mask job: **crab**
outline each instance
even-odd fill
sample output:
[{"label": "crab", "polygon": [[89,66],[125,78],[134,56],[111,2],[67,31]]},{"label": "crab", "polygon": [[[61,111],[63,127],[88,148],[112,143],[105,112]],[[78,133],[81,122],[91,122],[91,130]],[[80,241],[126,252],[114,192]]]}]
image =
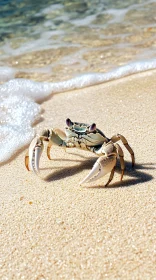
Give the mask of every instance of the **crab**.
[{"label": "crab", "polygon": [[96,127],[96,124],[94,123],[90,125],[82,123],[74,122],[67,118],[66,123],[65,132],[59,129],[45,129],[41,134],[41,136],[36,136],[32,141],[29,147],[29,149],[25,157],[25,165],[28,170],[33,170],[38,176],[40,172],[39,165],[40,158],[44,147],[43,142],[46,141],[48,142],[47,151],[47,155],[49,159],[51,159],[50,152],[52,145],[56,145],[65,148],[77,148],[85,150],[92,152],[98,156],[98,158],[90,172],[80,183],[81,186],[84,183],[92,182],[104,176],[108,173],[110,173],[109,179],[105,186],[107,186],[112,181],[117,161],[118,156],[120,160],[121,170],[121,181],[123,178],[125,166],[124,155],[123,151],[121,146],[117,143],[120,139],[130,154],[132,161],[132,167],[134,166],[135,160],[134,153],[132,149],[123,135],[117,134],[110,138],[106,137],[104,133]]}]

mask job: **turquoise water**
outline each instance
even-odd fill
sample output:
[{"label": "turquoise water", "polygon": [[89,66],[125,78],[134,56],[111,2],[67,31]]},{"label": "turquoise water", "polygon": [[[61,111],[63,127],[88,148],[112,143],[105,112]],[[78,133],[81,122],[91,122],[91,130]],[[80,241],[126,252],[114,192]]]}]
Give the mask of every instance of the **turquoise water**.
[{"label": "turquoise water", "polygon": [[[21,72],[26,72],[28,77],[30,72],[32,78],[39,80],[37,73],[41,72],[45,74],[43,80],[58,81],[71,78],[77,75],[90,72],[107,72],[117,67],[136,61],[142,61],[155,58],[156,52],[156,20],[155,16],[156,6],[156,1],[131,0],[125,1],[120,0],[116,1],[104,1],[100,0],[88,1],[77,0],[73,1],[28,1],[17,1],[1,1],[0,8],[0,44],[1,66],[13,66]],[[52,75],[48,75],[49,71]],[[22,73],[18,76],[22,77]]]},{"label": "turquoise water", "polygon": [[[78,26],[87,25],[87,17],[92,17],[91,22],[94,26],[107,25],[111,19],[113,21],[113,16],[119,12],[119,16],[124,9],[130,10],[131,8],[134,12],[134,15],[131,15],[132,22],[136,16],[136,9],[138,9],[138,18],[144,15],[148,16],[148,11],[152,12],[155,5],[155,1],[143,1],[135,0],[121,1],[123,0],[115,1],[107,0],[102,1],[98,0],[90,1],[85,1],[81,0],[75,1],[69,1],[65,0],[59,1],[46,0],[42,1],[32,0],[34,1],[24,0],[1,0],[0,5],[0,13],[1,17],[0,22],[0,35],[1,41],[14,37],[28,37],[36,35],[40,36],[39,27],[48,30],[59,30],[74,31],[74,27]],[[153,23],[149,17],[149,23]],[[47,21],[47,20],[49,20],[49,26]],[[112,9],[112,15],[110,12]]]}]

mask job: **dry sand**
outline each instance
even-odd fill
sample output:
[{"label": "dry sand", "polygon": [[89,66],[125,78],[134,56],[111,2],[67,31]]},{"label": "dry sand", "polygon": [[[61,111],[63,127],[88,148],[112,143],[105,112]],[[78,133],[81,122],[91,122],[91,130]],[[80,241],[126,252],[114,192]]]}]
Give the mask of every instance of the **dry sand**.
[{"label": "dry sand", "polygon": [[135,152],[136,158],[136,165],[133,171],[130,156],[125,149],[126,169],[122,184],[120,180],[120,164],[117,164],[116,172],[112,182],[107,188],[103,187],[109,177],[107,176],[96,182],[80,187],[79,183],[88,173],[96,159],[93,154],[79,150],[71,150],[65,151],[55,146],[52,150],[53,161],[49,161],[44,152],[41,162],[41,174],[46,179],[42,180],[34,174],[26,170],[24,164],[24,156],[26,151],[21,151],[16,158],[0,168],[0,205],[1,209],[0,234],[0,279],[4,280],[33,279],[37,280],[50,279],[136,279],[156,279],[155,253],[156,245],[155,213],[156,185],[155,177],[156,155],[156,71],[152,71],[92,87],[55,95],[49,100],[42,104],[44,121],[37,125],[38,132],[45,127],[58,127],[63,129],[65,125],[65,119],[68,117],[75,121],[90,123],[95,122],[100,129],[109,137],[117,133],[123,134],[128,140]]}]

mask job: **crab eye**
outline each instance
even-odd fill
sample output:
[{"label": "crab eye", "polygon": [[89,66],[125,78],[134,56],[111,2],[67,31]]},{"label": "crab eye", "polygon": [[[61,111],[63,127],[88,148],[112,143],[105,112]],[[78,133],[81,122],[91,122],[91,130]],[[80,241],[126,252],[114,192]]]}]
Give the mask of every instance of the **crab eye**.
[{"label": "crab eye", "polygon": [[92,132],[96,130],[96,124],[94,122],[91,126],[90,124],[89,131]]},{"label": "crab eye", "polygon": [[74,124],[73,123],[69,118],[67,120],[66,118],[66,123],[68,127],[70,127]]}]

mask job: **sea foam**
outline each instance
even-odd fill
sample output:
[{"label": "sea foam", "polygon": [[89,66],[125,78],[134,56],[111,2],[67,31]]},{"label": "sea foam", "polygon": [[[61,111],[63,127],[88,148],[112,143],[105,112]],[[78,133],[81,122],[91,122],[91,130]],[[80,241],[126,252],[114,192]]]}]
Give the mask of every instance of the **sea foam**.
[{"label": "sea foam", "polygon": [[[70,90],[77,89],[101,83],[120,78],[132,74],[149,70],[156,68],[156,58],[155,60],[149,61],[132,63],[128,65],[118,68],[110,72],[106,73],[90,73],[82,75],[66,81],[55,83],[41,82],[37,82],[25,79],[12,79],[5,83],[0,86],[0,163],[6,162],[8,160],[20,149],[25,146],[28,145],[35,135],[35,131],[32,127],[35,121],[40,118],[41,108],[39,104],[36,104],[42,102],[53,94],[61,92]],[[6,75],[1,76],[1,80],[5,81],[15,75],[15,69],[6,70]]]},{"label": "sea foam", "polygon": [[0,69],[0,82],[8,81],[9,80],[14,78],[16,73],[16,70],[10,67],[1,66]]}]

